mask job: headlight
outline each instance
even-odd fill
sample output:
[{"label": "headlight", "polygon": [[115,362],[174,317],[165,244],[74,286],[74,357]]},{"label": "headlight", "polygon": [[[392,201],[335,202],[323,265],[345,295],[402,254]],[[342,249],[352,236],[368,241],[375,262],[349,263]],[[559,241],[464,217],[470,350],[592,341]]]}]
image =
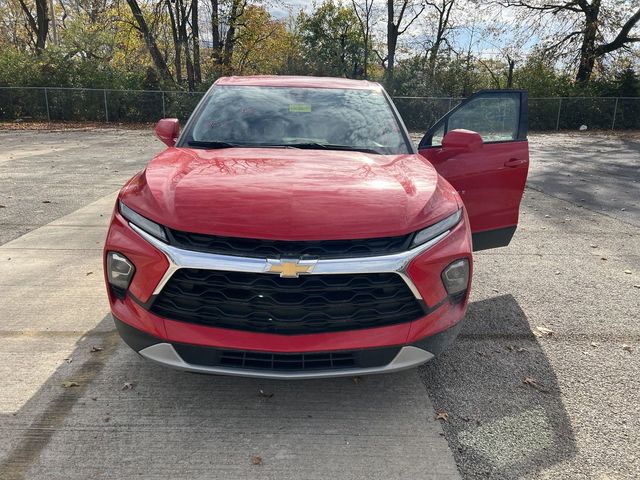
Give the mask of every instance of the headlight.
[{"label": "headlight", "polygon": [[151,235],[167,243],[168,241],[164,227],[148,219],[137,213],[128,207],[121,201],[119,203],[119,209],[122,216],[130,222]]},{"label": "headlight", "polygon": [[131,261],[130,261],[121,253],[111,251],[107,253],[106,263],[107,277],[110,285],[123,292],[127,290],[135,272],[135,268]]},{"label": "headlight", "polygon": [[455,295],[464,291],[468,288],[469,280],[469,263],[468,259],[464,258],[455,261],[448,265],[443,271],[441,276],[444,285],[449,295]]},{"label": "headlight", "polygon": [[462,216],[462,210],[458,209],[455,213],[437,223],[417,232],[415,235],[411,244],[411,248],[421,245],[449,230],[455,226],[460,220]]}]

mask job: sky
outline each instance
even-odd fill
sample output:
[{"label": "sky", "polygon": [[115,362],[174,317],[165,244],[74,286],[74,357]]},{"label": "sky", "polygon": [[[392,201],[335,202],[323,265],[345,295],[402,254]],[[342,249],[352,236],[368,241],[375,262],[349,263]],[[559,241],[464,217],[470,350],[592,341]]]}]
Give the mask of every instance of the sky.
[{"label": "sky", "polygon": [[[455,41],[459,48],[467,49],[472,40],[472,53],[488,58],[502,57],[501,47],[508,42],[512,44],[513,34],[509,33],[509,24],[516,21],[513,14],[512,10],[503,8],[499,11],[492,12],[493,16],[505,27],[505,34],[499,39],[485,37],[480,33],[486,25],[479,23],[473,24],[469,22],[469,17],[459,11],[466,6],[464,0],[460,0],[459,5],[453,8],[460,13],[455,20],[457,27],[454,35]],[[320,5],[323,0],[281,0],[267,5],[273,16],[279,19],[287,18],[290,12],[297,14],[300,10],[311,11],[314,5]],[[426,38],[424,24],[419,20],[414,23],[401,41],[407,46],[412,44],[419,45]],[[377,26],[379,36],[384,37],[384,5],[387,3],[383,0],[377,0],[382,10],[382,17]],[[523,53],[528,52],[539,39],[533,38],[522,47]],[[350,5],[352,0],[343,0],[343,5]]]}]

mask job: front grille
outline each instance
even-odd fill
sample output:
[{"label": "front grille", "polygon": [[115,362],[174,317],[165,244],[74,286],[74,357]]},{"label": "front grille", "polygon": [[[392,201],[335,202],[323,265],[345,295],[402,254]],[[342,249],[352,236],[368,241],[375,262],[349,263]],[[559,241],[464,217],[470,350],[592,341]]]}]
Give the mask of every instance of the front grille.
[{"label": "front grille", "polygon": [[355,358],[353,352],[335,353],[281,354],[240,351],[223,351],[220,360],[220,365],[241,368],[254,368],[274,370],[304,370],[323,369],[344,368],[353,367],[355,364]]},{"label": "front grille", "polygon": [[270,240],[217,236],[183,232],[169,229],[169,243],[179,248],[217,254],[263,258],[299,258],[303,257],[326,258],[359,257],[386,255],[401,252],[408,249],[412,238],[412,234],[402,236],[349,240],[292,241]]},{"label": "front grille", "polygon": [[241,369],[282,371],[336,370],[354,368],[372,368],[387,365],[394,359],[401,347],[389,347],[349,351],[290,353],[279,353],[238,350],[228,350],[194,345],[174,344],[175,349],[183,360],[190,364],[195,365]]},{"label": "front grille", "polygon": [[301,276],[297,278],[282,278],[278,275],[189,269],[179,269],[174,274],[151,305],[152,312],[166,318],[216,327],[280,334],[301,334],[369,328],[413,321],[426,313],[399,274],[387,273]]}]

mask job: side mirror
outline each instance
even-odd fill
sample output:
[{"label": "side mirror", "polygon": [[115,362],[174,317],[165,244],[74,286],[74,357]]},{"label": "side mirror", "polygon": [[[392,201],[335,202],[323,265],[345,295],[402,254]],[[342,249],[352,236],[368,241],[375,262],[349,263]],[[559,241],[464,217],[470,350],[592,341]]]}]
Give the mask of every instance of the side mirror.
[{"label": "side mirror", "polygon": [[167,118],[159,120],[155,127],[155,133],[158,138],[169,147],[173,147],[177,140],[180,131],[179,120],[175,118]]},{"label": "side mirror", "polygon": [[461,153],[474,152],[480,149],[483,145],[483,141],[481,137],[477,132],[461,129],[456,129],[447,133],[442,140],[442,150],[449,152],[453,155]]}]

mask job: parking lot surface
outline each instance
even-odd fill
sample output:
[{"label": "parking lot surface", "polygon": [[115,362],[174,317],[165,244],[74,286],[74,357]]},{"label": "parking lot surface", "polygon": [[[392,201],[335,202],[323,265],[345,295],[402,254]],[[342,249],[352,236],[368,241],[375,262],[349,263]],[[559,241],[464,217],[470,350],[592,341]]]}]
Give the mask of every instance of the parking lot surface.
[{"label": "parking lot surface", "polygon": [[164,369],[143,361],[119,340],[109,316],[101,269],[101,248],[117,188],[163,146],[148,132],[115,130],[53,132],[0,132],[0,372],[4,381],[0,396],[0,478],[369,478],[567,478],[640,479],[640,402],[640,225],[638,175],[640,142],[633,137],[532,136],[529,185],[521,209],[520,226],[510,247],[476,254],[472,300],[460,338],[444,355],[420,369],[385,376],[304,382],[274,382],[187,374]]}]

